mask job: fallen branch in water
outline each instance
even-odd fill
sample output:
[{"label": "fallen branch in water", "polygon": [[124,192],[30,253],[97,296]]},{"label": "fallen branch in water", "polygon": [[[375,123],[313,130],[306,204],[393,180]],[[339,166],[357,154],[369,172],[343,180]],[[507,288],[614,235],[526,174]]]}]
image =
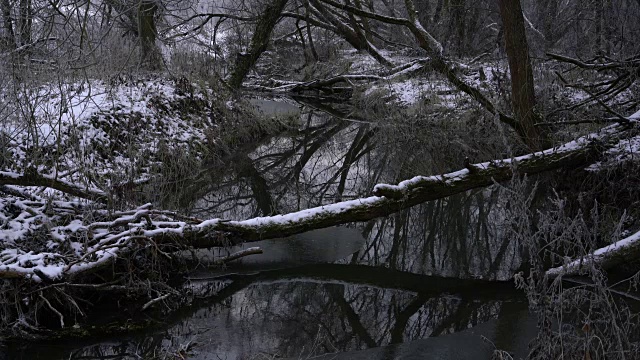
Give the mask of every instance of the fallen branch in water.
[{"label": "fallen branch in water", "polygon": [[[381,184],[376,186],[373,191],[375,196],[332,204],[282,215],[263,217],[241,221],[220,221],[209,228],[229,233],[229,241],[233,244],[277,237],[288,236],[311,230],[354,222],[364,221],[388,215],[403,209],[428,201],[443,198],[469,190],[490,185],[494,183],[511,179],[515,173],[522,174],[534,174],[562,168],[574,168],[589,164],[599,159],[605,150],[617,143],[624,127],[613,125],[602,130],[601,134],[591,134],[559,147],[514,158],[470,165],[464,169],[446,174],[425,177],[419,176],[395,185]],[[206,247],[207,239],[197,236],[189,239],[192,246],[199,247]]]},{"label": "fallen branch in water", "polygon": [[[286,82],[270,79],[270,83],[277,85],[273,87],[265,85],[260,85],[252,87],[256,90],[268,91],[284,93],[293,93],[295,94],[307,91],[321,91],[329,93],[345,92],[355,86],[354,82],[366,82],[367,86],[371,86],[372,82],[389,81],[414,74],[425,69],[430,63],[430,59],[419,59],[395,67],[382,72],[379,74],[346,74],[334,76],[326,79],[318,79],[306,82]],[[334,86],[338,84],[347,84],[346,88]]]},{"label": "fallen branch in water", "polygon": [[149,301],[142,306],[141,311],[144,311],[155,304],[168,298],[172,295],[174,295],[175,294],[168,293],[153,299]]}]

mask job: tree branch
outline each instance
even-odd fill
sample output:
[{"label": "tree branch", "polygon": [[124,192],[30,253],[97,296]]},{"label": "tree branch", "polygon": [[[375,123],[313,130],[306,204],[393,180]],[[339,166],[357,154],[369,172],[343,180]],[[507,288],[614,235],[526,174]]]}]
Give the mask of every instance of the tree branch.
[{"label": "tree branch", "polygon": [[0,171],[0,185],[38,186],[48,187],[65,193],[71,195],[86,199],[93,200],[105,203],[108,199],[107,194],[101,190],[93,188],[83,187],[79,185],[57,179],[53,177],[38,174],[33,171],[26,172],[22,174],[17,173]]},{"label": "tree branch", "polygon": [[637,232],[630,236],[605,247],[598,249],[587,255],[569,262],[561,266],[550,269],[546,271],[546,275],[550,278],[555,278],[559,276],[563,276],[576,275],[588,270],[595,266],[605,269],[609,269],[629,261],[637,260],[640,250],[640,232]]}]

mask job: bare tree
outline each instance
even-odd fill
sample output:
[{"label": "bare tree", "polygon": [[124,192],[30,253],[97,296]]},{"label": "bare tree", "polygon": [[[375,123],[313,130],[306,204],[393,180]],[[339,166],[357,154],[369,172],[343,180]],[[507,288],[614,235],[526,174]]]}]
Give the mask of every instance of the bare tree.
[{"label": "bare tree", "polygon": [[248,51],[239,53],[232,74],[230,75],[228,83],[232,88],[237,89],[241,87],[243,80],[262,54],[267,48],[274,28],[280,19],[288,0],[277,0],[267,4],[257,22]]},{"label": "bare tree", "polygon": [[536,111],[536,101],[534,87],[533,72],[529,56],[524,19],[521,6],[519,0],[500,0],[499,4],[504,30],[505,44],[511,77],[512,100],[513,108],[516,118],[522,130],[522,138],[531,149],[541,149],[550,144],[545,133],[536,124],[540,122],[540,117]]}]

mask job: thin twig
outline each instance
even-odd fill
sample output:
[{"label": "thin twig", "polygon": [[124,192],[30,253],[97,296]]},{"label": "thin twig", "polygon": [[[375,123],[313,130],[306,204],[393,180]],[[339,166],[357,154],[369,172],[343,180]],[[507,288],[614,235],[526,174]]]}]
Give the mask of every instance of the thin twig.
[{"label": "thin twig", "polygon": [[144,311],[156,303],[164,300],[174,294],[171,294],[169,293],[153,299],[146,303],[142,306],[141,310]]},{"label": "thin twig", "polygon": [[42,292],[40,292],[39,296],[48,306],[53,312],[57,314],[60,320],[61,329],[62,328],[64,328],[64,317],[58,310],[54,308],[51,304],[42,294]]},{"label": "thin twig", "polygon": [[614,115],[618,118],[618,122],[622,124],[627,124],[631,121],[629,119],[623,116],[614,110],[605,103],[598,97],[593,94],[588,90],[584,87],[576,85],[572,85],[565,79],[564,79],[560,73],[556,71],[556,75],[560,78],[560,80],[564,83],[569,87],[576,88],[581,90],[585,92],[595,100],[602,106],[604,107],[606,111]]},{"label": "thin twig", "polygon": [[213,264],[216,265],[221,265],[229,262],[246,256],[258,254],[262,254],[263,252],[262,248],[256,247],[252,247],[237,252],[216,260]]}]

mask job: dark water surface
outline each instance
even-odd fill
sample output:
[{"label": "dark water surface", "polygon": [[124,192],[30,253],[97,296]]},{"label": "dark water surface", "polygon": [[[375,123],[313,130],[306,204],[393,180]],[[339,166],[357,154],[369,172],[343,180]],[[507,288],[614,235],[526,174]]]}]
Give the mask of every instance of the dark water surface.
[{"label": "dark water surface", "polygon": [[[287,238],[247,244],[243,247],[261,246],[265,254],[248,257],[220,269],[192,273],[186,286],[204,297],[198,306],[158,331],[90,342],[14,345],[7,349],[10,359],[130,359],[163,358],[188,347],[189,359],[489,359],[495,348],[511,351],[518,358],[527,355],[527,344],[535,333],[535,323],[528,314],[526,300],[510,279],[522,263],[518,245],[510,236],[503,188],[492,187],[426,203],[374,221],[316,231]],[[239,219],[293,211],[369,195],[375,183],[394,182],[420,174],[432,174],[459,168],[466,154],[435,135],[425,126],[402,128],[336,118],[308,107],[300,108],[300,130],[262,140],[249,150],[218,161],[176,196],[190,213],[201,218],[215,217]],[[267,113],[276,113],[277,103],[261,100],[256,103]],[[202,252],[202,257],[224,255],[240,248]],[[291,104],[277,114],[292,114]]]}]

